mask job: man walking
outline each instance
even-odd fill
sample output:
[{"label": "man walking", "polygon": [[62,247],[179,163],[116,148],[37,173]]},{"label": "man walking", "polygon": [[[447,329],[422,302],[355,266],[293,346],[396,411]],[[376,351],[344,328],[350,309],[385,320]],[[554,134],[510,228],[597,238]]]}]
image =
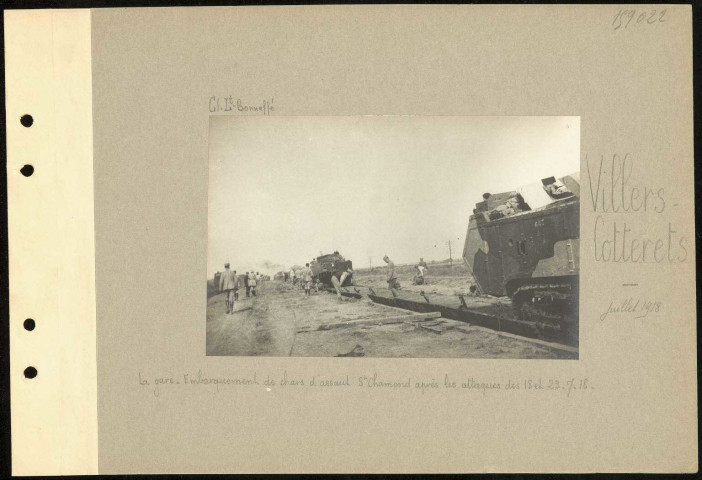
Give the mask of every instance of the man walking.
[{"label": "man walking", "polygon": [[308,263],[304,267],[302,274],[304,284],[305,296],[309,297],[312,294],[310,293],[312,282],[312,273]]},{"label": "man walking", "polygon": [[249,285],[251,290],[251,294],[255,297],[257,294],[256,288],[257,286],[257,275],[253,274],[249,280]]},{"label": "man walking", "polygon": [[244,277],[244,282],[246,293],[246,297],[249,298],[250,296],[250,279],[249,272],[246,272],[245,276]]},{"label": "man walking", "polygon": [[219,289],[220,293],[225,293],[226,309],[227,314],[233,313],[234,309],[235,293],[235,288],[237,287],[238,281],[235,271],[230,271],[230,264],[226,262],[224,271],[220,277],[220,282]]},{"label": "man walking", "polygon": [[386,263],[388,268],[387,277],[388,288],[391,290],[396,289],[401,289],[395,273],[395,264],[391,261],[387,255],[382,258]]}]

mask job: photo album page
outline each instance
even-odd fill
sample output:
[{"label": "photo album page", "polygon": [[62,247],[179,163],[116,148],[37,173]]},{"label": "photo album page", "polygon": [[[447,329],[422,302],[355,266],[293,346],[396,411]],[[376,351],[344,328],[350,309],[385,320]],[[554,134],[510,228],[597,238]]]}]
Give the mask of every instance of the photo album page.
[{"label": "photo album page", "polygon": [[338,5],[8,10],[4,12],[8,207],[12,471],[13,475],[276,473],[690,473],[698,471],[696,266],[691,5]]}]

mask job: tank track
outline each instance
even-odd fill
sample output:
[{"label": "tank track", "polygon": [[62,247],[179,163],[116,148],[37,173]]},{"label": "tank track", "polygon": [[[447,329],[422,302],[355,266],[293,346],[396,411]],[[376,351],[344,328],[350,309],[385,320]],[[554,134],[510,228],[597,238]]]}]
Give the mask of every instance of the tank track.
[{"label": "tank track", "polygon": [[531,323],[540,331],[543,336],[548,338],[559,337],[565,337],[572,341],[577,341],[578,337],[578,284],[571,281],[562,281],[554,282],[546,280],[542,281],[533,281],[520,286],[512,293],[512,304],[515,314],[520,320]]}]

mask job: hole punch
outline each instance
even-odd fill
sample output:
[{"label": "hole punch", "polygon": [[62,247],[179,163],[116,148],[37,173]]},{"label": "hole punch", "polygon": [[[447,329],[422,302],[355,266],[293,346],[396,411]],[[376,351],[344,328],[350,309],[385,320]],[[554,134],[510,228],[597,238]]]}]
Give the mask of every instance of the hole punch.
[{"label": "hole punch", "polygon": [[33,331],[35,328],[36,324],[34,320],[30,318],[29,318],[24,321],[23,325],[26,331]]},{"label": "hole punch", "polygon": [[30,177],[34,172],[34,167],[29,164],[25,164],[20,170],[21,173],[26,177]]},{"label": "hole punch", "polygon": [[30,114],[25,114],[20,118],[20,122],[24,127],[28,128],[32,126],[33,124],[33,118]]},{"label": "hole punch", "polygon": [[30,379],[32,379],[36,377],[38,373],[36,368],[31,366],[25,368],[24,373],[25,378]]}]

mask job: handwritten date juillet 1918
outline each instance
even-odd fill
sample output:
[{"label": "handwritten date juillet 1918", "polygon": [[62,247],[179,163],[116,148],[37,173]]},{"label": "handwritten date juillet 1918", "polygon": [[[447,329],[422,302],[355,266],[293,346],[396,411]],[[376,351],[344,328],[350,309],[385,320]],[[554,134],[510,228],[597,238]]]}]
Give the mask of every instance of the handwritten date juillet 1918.
[{"label": "handwritten date juillet 1918", "polygon": [[234,112],[250,114],[270,115],[275,110],[273,98],[263,100],[259,102],[247,102],[229,95],[224,97],[213,96],[209,98],[208,108],[210,113],[225,112]]},{"label": "handwritten date juillet 1918", "polygon": [[616,301],[611,301],[606,310],[600,316],[600,320],[603,321],[611,316],[629,316],[637,319],[646,317],[650,314],[659,313],[663,307],[663,302],[659,301],[639,299],[629,297],[624,299]]}]

